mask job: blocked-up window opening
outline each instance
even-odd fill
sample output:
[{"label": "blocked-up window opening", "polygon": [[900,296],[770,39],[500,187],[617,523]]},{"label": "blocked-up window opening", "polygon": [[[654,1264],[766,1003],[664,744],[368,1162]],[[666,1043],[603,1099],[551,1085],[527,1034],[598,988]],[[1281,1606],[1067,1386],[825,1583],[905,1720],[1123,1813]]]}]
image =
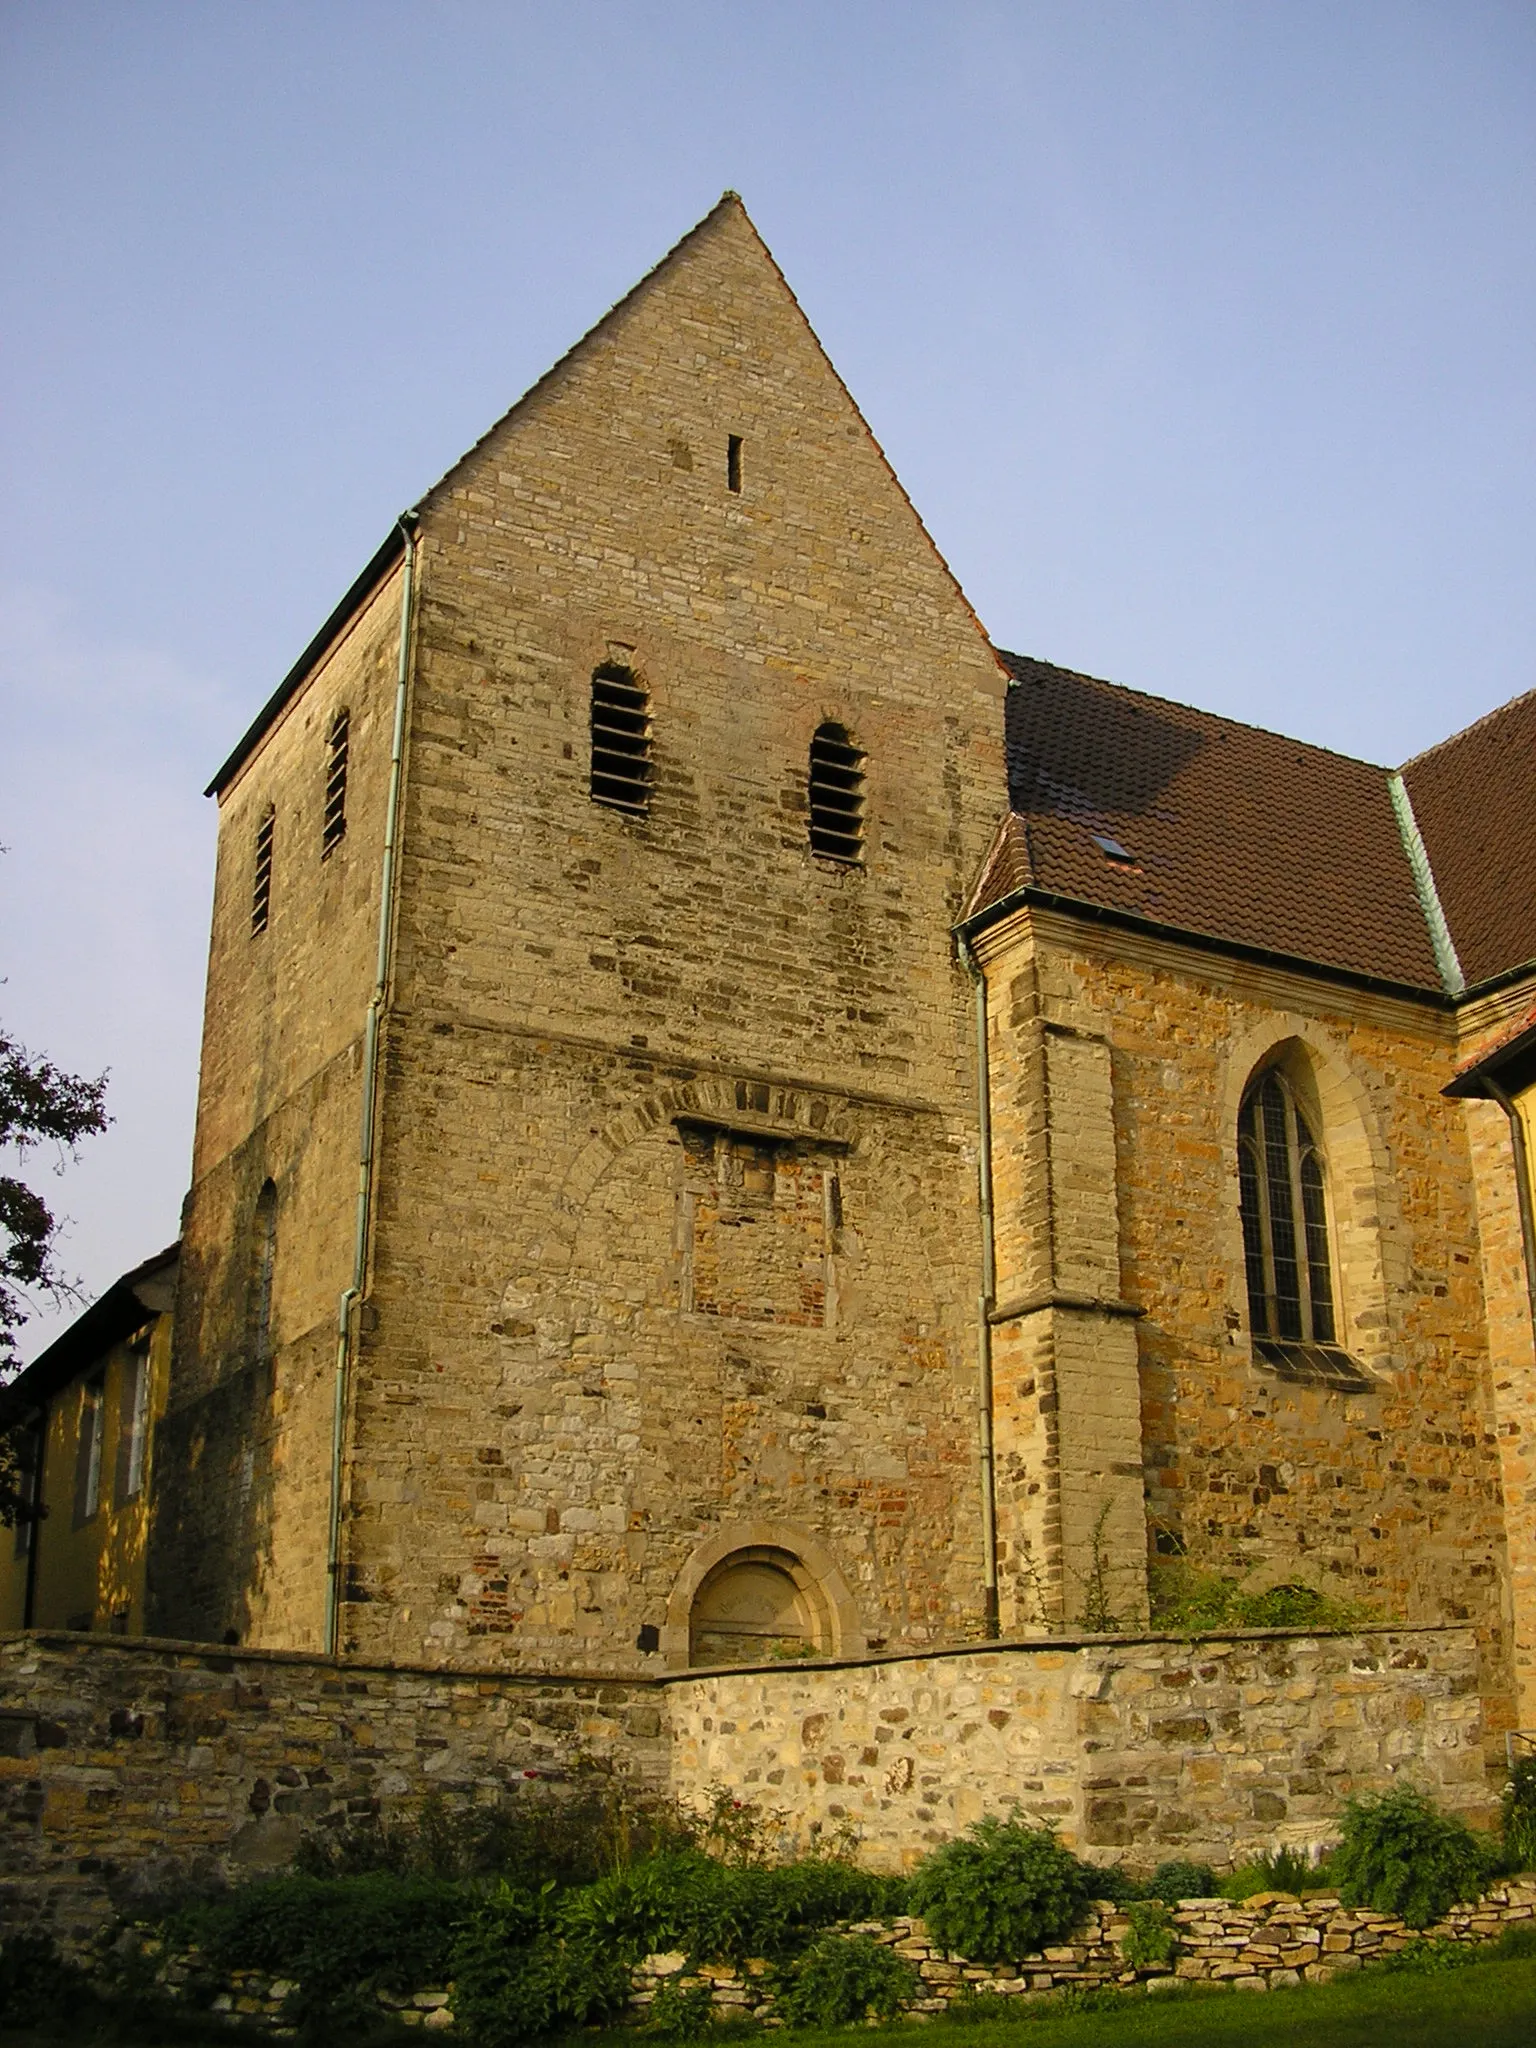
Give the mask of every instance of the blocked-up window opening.
[{"label": "blocked-up window opening", "polygon": [[269,804],[258,825],[255,843],[251,919],[251,936],[259,935],[267,929],[270,917],[273,853],[275,830],[275,807]]},{"label": "blocked-up window opening", "polygon": [[763,1546],[744,1549],[724,1560],[707,1577],[695,1595],[690,1616],[690,1664],[697,1666],[762,1663],[826,1652],[830,1634],[824,1602],[798,1559],[774,1547]]},{"label": "blocked-up window opening", "polygon": [[810,841],[813,854],[851,864],[862,862],[864,822],[864,756],[841,725],[827,721],[818,728],[811,743],[809,771]]},{"label": "blocked-up window opening", "polygon": [[127,1355],[121,1376],[115,1488],[116,1504],[122,1506],[139,1495],[143,1487],[149,1375],[149,1363],[146,1349],[134,1349]]},{"label": "blocked-up window opening", "polygon": [[82,1386],[76,1465],[73,1521],[77,1528],[94,1518],[100,1503],[100,1475],[102,1450],[103,1386],[99,1378]]},{"label": "blocked-up window opening", "polygon": [[263,1364],[270,1358],[272,1346],[272,1302],[276,1244],[276,1188],[269,1178],[260,1189],[255,1208],[252,1237],[251,1316],[252,1354],[256,1363]]},{"label": "blocked-up window opening", "polygon": [[832,1326],[836,1319],[836,1263],[842,1226],[842,1198],[837,1169],[811,1147],[798,1143],[680,1122],[683,1174],[680,1244],[683,1259],[682,1306],[685,1313],[813,1328]]},{"label": "blocked-up window opening", "polygon": [[346,833],[346,799],[349,741],[349,712],[344,707],[335,714],[328,736],[325,796],[322,841],[322,858],[328,857]]},{"label": "blocked-up window opening", "polygon": [[742,454],[743,442],[740,436],[733,435],[728,437],[727,452],[727,478],[728,488],[732,493],[739,494],[742,489]]},{"label": "blocked-up window opening", "polygon": [[1369,1375],[1338,1345],[1328,1232],[1324,1161],[1318,1139],[1287,1075],[1272,1066],[1249,1087],[1240,1111],[1238,1139],[1240,1203],[1251,1327],[1256,1356],[1284,1378],[1356,1392],[1374,1384]]},{"label": "blocked-up window opening", "polygon": [[648,693],[629,669],[610,665],[598,669],[592,679],[590,792],[592,801],[635,814],[645,814],[649,810],[653,772],[651,757],[651,719]]}]

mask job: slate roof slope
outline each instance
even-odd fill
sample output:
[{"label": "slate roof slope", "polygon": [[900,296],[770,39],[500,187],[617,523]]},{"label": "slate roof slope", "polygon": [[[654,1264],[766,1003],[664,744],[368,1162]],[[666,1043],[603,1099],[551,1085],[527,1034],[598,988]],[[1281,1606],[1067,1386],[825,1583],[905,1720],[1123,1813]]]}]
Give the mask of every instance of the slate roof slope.
[{"label": "slate roof slope", "polygon": [[[1441,992],[1440,976],[1390,798],[1385,769],[1026,657],[1002,653],[1016,683],[1005,700],[1011,818],[988,863],[985,901],[1026,884],[1049,894],[1248,948],[1426,992]],[[1130,860],[1119,860],[1099,840],[1121,847]]]},{"label": "slate roof slope", "polygon": [[1406,764],[1402,771],[1466,981],[1474,986],[1536,960],[1536,691],[1510,702]]}]

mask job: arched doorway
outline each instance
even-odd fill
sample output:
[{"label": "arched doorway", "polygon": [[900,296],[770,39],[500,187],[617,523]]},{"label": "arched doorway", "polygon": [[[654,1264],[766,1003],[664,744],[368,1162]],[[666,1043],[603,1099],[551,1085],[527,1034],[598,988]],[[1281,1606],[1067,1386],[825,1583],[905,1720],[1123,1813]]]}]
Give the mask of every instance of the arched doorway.
[{"label": "arched doorway", "polygon": [[831,1644],[830,1616],[814,1582],[794,1553],[771,1546],[756,1546],[731,1552],[707,1573],[694,1595],[689,1615],[689,1665],[698,1666],[760,1663],[778,1658],[825,1655]]}]

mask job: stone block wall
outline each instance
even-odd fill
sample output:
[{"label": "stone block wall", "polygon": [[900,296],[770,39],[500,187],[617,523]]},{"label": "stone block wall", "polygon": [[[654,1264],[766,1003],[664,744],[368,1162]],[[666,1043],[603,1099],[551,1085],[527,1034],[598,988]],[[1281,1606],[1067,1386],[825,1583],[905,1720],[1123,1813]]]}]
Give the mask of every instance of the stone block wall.
[{"label": "stone block wall", "polygon": [[[1175,1953],[1164,1966],[1130,1966],[1123,1951],[1132,1926],[1123,1908],[1106,1901],[1090,1903],[1082,1922],[1058,1943],[1010,1962],[980,1966],[935,1944],[922,1921],[905,1915],[848,1929],[892,1949],[915,1972],[915,1991],[904,2004],[904,2017],[922,2020],[975,2000],[999,2001],[1003,2011],[1065,1991],[1101,1988],[1156,1994],[1190,1982],[1243,1991],[1266,1991],[1329,1981],[1381,1962],[1417,1941],[1452,1942],[1469,1947],[1495,1942],[1506,1928],[1528,1925],[1536,1915],[1536,1876],[1498,1882],[1477,1903],[1458,1907],[1427,1929],[1412,1930],[1394,1916],[1343,1906],[1334,1895],[1262,1893],[1238,1903],[1221,1897],[1185,1900],[1168,1915]],[[669,1952],[648,1956],[635,1968],[626,2018],[645,2023],[663,1985],[700,1997],[712,2019],[778,2025],[772,1973],[761,1959],[736,1965]],[[257,2028],[291,2033],[288,2002],[296,1985],[280,1975],[247,1970],[232,1974],[212,1999],[212,2011]],[[402,2024],[439,2032],[455,2027],[451,1985],[375,1995],[380,2012]],[[185,1997],[202,1973],[197,1957],[164,1954],[153,1939],[143,1946],[160,1990],[173,1999]]]},{"label": "stone block wall", "polygon": [[[1035,1620],[1043,1576],[1047,1618],[1079,1619],[1091,1564],[1092,1501],[1106,1514],[1111,1604],[1125,1618],[1138,1614],[1149,1549],[1262,1587],[1291,1581],[1366,1602],[1413,1623],[1465,1618],[1479,1630],[1490,1731],[1500,1733],[1510,1717],[1507,1553],[1497,1407],[1479,1260],[1479,1217],[1464,1108],[1440,1093],[1456,1065],[1455,1031],[1446,1012],[1127,932],[1104,933],[1034,909],[1001,922],[978,942],[990,989],[1000,1311],[1018,1294],[1036,1322],[1076,1320],[1075,1350],[1042,1340],[1022,1313],[997,1331],[997,1465],[1003,1627],[1012,1633]],[[1367,1392],[1291,1382],[1264,1367],[1251,1342],[1237,1175],[1237,1118],[1254,1069],[1281,1049],[1308,1076],[1326,1156],[1339,1341],[1371,1377]],[[1134,1343],[1140,1427],[1125,1423],[1126,1350]],[[1113,1258],[1098,1251],[1113,1221]]]},{"label": "stone block wall", "polygon": [[79,1939],[159,1883],[192,1876],[214,1881],[286,1865],[305,1831],[344,1814],[409,1811],[433,1791],[455,1800],[558,1795],[561,1783],[593,1764],[698,1808],[724,1787],[757,1804],[788,1846],[848,1835],[871,1866],[901,1870],[987,1812],[1018,1811],[1053,1828],[1088,1860],[1149,1866],[1175,1853],[1222,1865],[1282,1843],[1306,1849],[1333,1838],[1344,1798],[1408,1780],[1476,1822],[1495,1817],[1482,1757],[1475,1634],[1448,1628],[1311,1637],[1276,1631],[1192,1643],[1154,1637],[1003,1644],[921,1656],[691,1673],[659,1681],[377,1667],[293,1654],[210,1650],[154,1640],[30,1633],[0,1639],[0,1916],[43,1921]]},{"label": "stone block wall", "polygon": [[851,1827],[872,1865],[900,1870],[983,1814],[1016,1806],[1093,1861],[1150,1864],[1176,1854],[1225,1865],[1284,1842],[1304,1849],[1332,1838],[1344,1798],[1406,1779],[1475,1821],[1494,1819],[1483,1757],[1476,1637],[1470,1629],[1369,1631],[1353,1636],[1306,1636],[1272,1630],[1192,1642],[1156,1637],[1009,1644],[849,1665],[697,1674],[668,1685],[673,1788],[683,1795],[720,1782],[782,1816],[788,1833],[804,1842]]},{"label": "stone block wall", "polygon": [[484,1679],[474,1674],[347,1665],[295,1654],[211,1650],[153,1640],[34,1633],[0,1639],[0,1921],[44,1924],[75,1945],[159,1883],[226,1880],[286,1865],[304,1833],[336,1817],[410,1806],[432,1791],[457,1800],[555,1793],[578,1763],[616,1764],[638,1784],[662,1787],[667,1761],[658,1691],[641,1681]]}]

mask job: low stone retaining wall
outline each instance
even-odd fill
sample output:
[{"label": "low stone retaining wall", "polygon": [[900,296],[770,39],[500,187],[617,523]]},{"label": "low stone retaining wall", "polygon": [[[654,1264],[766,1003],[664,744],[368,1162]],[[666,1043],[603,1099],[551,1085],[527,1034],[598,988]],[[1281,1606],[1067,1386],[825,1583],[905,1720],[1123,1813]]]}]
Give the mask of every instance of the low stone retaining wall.
[{"label": "low stone retaining wall", "polygon": [[0,1923],[42,1924],[72,1946],[166,1881],[212,1884],[288,1863],[304,1832],[345,1816],[407,1808],[431,1792],[485,1801],[596,1765],[697,1806],[725,1786],[778,1822],[786,1848],[843,1833],[871,1866],[902,1870],[983,1813],[1018,1808],[1091,1860],[1148,1866],[1177,1853],[1222,1866],[1279,1845],[1308,1849],[1333,1837],[1344,1798],[1407,1780],[1476,1823],[1495,1818],[1483,1755],[1477,1643],[1472,1629],[1391,1629],[1328,1636],[1274,1629],[1193,1641],[1158,1636],[1015,1642],[904,1656],[612,1680],[362,1665],[314,1656],[38,1631],[0,1638]]},{"label": "low stone retaining wall", "polygon": [[665,1786],[667,1757],[660,1692],[646,1681],[554,1680],[344,1664],[318,1657],[96,1636],[34,1633],[0,1639],[0,1924],[46,1926],[66,1947],[83,1947],[95,1932],[160,1884],[219,1883],[289,1863],[304,1833],[328,1820],[408,1804],[433,1791],[460,1798],[492,1798],[562,1780],[583,1765],[611,1763],[642,1784]]},{"label": "low stone retaining wall", "polygon": [[[1123,1948],[1132,1928],[1123,1908],[1097,1901],[1071,1939],[1008,1964],[979,1966],[933,1945],[921,1920],[906,1917],[854,1927],[909,1960],[919,1975],[919,1993],[906,2006],[907,2017],[918,2019],[941,2013],[956,2001],[990,1995],[1010,2002],[1035,2000],[1072,1988],[1108,1986],[1154,1994],[1188,1980],[1256,1991],[1327,1981],[1381,1960],[1416,1939],[1444,1939],[1466,1944],[1491,1943],[1506,1927],[1536,1919],[1536,1874],[1500,1882],[1478,1904],[1457,1908],[1430,1929],[1410,1931],[1400,1919],[1344,1905],[1333,1895],[1260,1894],[1240,1904],[1221,1898],[1185,1900],[1169,1915],[1178,1953],[1165,1967],[1130,1969]],[[681,1953],[651,1955],[637,1967],[626,2017],[643,2024],[662,1984],[708,1991],[710,2013],[716,2020],[753,2019],[777,2027],[770,1968],[760,1961],[745,1964],[693,1963]],[[244,1971],[229,1978],[211,1999],[214,2013],[283,2035],[293,2032],[284,2015],[291,1981]],[[404,1994],[376,1993],[381,2013],[435,2031],[453,2028],[451,1985]],[[195,1978],[194,1959],[170,1956],[159,1968],[158,1983],[171,1997],[184,1997]]]},{"label": "low stone retaining wall", "polygon": [[1341,1636],[1269,1630],[1192,1641],[1153,1636],[989,1645],[933,1655],[692,1675],[668,1686],[674,1789],[718,1783],[784,1815],[791,1840],[854,1829],[864,1862],[899,1871],[985,1813],[1017,1806],[1091,1861],[1151,1865],[1177,1854],[1223,1867],[1282,1844],[1308,1850],[1334,1839],[1345,1798],[1407,1780],[1474,1823],[1495,1823],[1483,1753],[1477,1643],[1471,1629],[1369,1629]]}]

